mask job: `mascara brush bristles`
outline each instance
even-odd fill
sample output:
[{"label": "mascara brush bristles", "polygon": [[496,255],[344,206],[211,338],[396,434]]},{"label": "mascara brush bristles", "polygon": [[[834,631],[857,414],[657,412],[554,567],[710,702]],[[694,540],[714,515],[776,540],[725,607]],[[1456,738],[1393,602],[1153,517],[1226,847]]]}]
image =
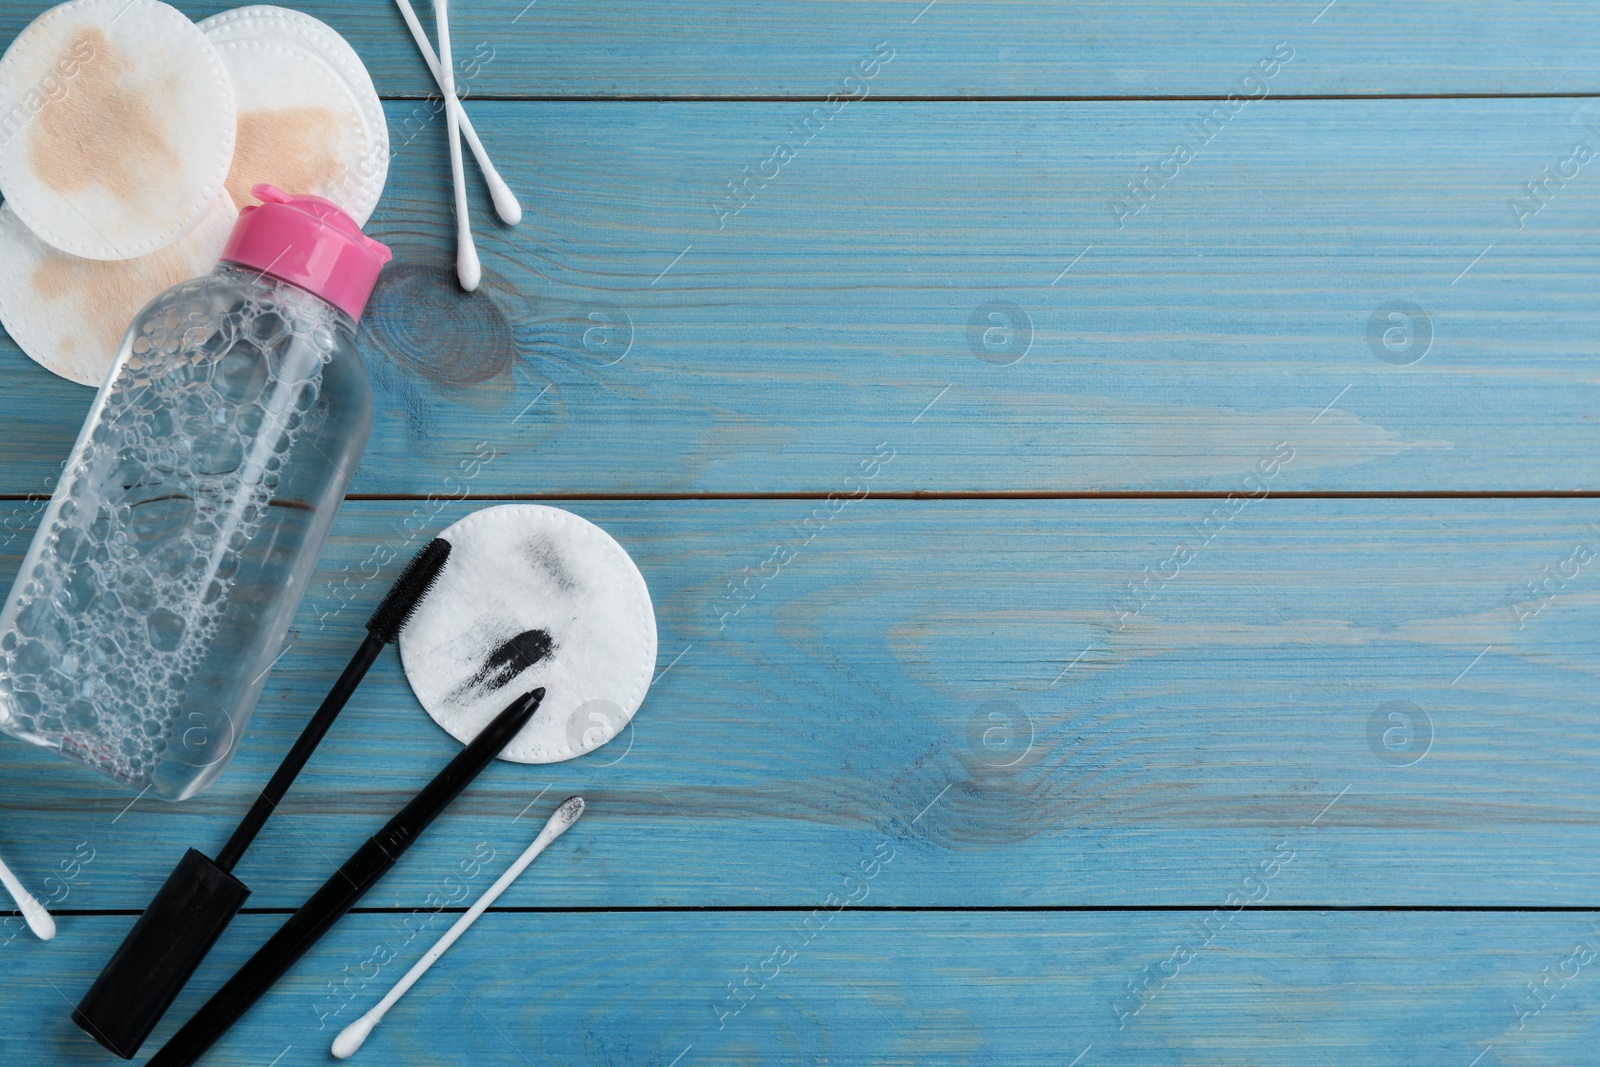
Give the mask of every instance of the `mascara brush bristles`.
[{"label": "mascara brush bristles", "polygon": [[394,641],[437,579],[451,551],[451,544],[442,538],[434,538],[418,552],[403,571],[370,617],[366,627],[371,636],[386,644]]}]

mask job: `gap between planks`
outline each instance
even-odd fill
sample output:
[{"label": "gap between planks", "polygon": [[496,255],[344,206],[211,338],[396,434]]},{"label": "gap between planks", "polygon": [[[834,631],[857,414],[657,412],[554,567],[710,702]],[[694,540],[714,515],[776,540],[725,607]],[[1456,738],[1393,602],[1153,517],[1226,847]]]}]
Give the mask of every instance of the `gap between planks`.
[{"label": "gap between planks", "polygon": [[[901,490],[870,493],[868,499],[902,500],[1225,500],[1237,490],[1115,491],[996,490],[988,491]],[[1600,499],[1600,490],[1435,490],[1389,491],[1362,490],[1340,491],[1299,490],[1270,493],[1266,499],[1324,500],[1341,499]],[[600,493],[488,494],[454,498],[461,502],[565,500],[594,501],[663,501],[826,500],[832,493],[816,491],[760,493]],[[347,501],[412,501],[428,499],[422,496],[371,494],[349,494]]]},{"label": "gap between planks", "polygon": [[[980,491],[905,490],[872,492],[866,499],[934,501],[943,500],[1223,500],[1238,490],[1111,491],[999,490]],[[571,492],[483,494],[448,498],[450,503],[487,503],[509,501],[669,501],[824,501],[833,493],[818,491],[759,493],[575,493]],[[1296,490],[1271,493],[1260,501],[1275,499],[1315,500],[1544,499],[1600,499],[1600,490],[1411,490],[1389,491],[1363,490]],[[391,494],[348,494],[346,502],[422,502],[431,498],[425,495]],[[45,503],[51,498],[45,495],[0,494],[0,503]]]},{"label": "gap between planks", "polygon": [[[474,93],[463,102],[532,103],[826,103],[830,98],[825,95],[665,95],[643,94],[619,95],[558,95],[554,94],[524,95]],[[1152,94],[1137,96],[1113,95],[1002,94],[968,95],[948,94],[902,95],[883,94],[860,98],[856,103],[912,103],[931,102],[984,103],[1034,102],[1049,103],[1072,102],[1200,102],[1223,103],[1229,94],[1160,95]],[[1260,102],[1273,101],[1485,100],[1600,99],[1600,92],[1559,91],[1555,92],[1514,92],[1285,94],[1262,98]],[[425,95],[390,95],[381,97],[383,101],[421,103],[437,98]]]},{"label": "gap between planks", "polygon": [[[1123,905],[945,905],[851,906],[852,912],[887,913],[1207,913],[1227,906],[1220,904]],[[1250,905],[1249,910],[1256,912],[1362,913],[1367,912],[1501,914],[1600,914],[1600,905],[1389,905],[1383,904],[1339,905],[1306,904],[1302,905]],[[820,903],[796,905],[620,906],[490,906],[487,913],[512,914],[658,914],[707,913],[808,913],[826,905]],[[143,909],[52,909],[52,915],[86,917],[134,917],[143,914]],[[349,914],[412,914],[417,908],[373,907],[351,909]],[[243,908],[239,915],[292,915],[295,908]],[[427,910],[445,914],[462,914],[468,907],[452,906]],[[21,917],[19,912],[0,912],[0,917]]]}]

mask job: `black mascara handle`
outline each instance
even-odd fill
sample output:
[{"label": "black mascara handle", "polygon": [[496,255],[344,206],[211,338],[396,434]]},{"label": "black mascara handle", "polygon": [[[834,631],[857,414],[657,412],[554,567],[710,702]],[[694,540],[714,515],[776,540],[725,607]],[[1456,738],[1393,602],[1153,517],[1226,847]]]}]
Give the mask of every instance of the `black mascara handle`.
[{"label": "black mascara handle", "polygon": [[384,641],[369,634],[365,639],[267,784],[217,856],[216,866],[227,873],[232,870],[277,807],[384,647]]},{"label": "black mascara handle", "polygon": [[366,623],[368,635],[219,854],[214,864],[224,872],[231,872],[283,798],[386,644],[393,641],[436,581],[451,552],[451,543],[441,538],[434,538],[411,559]]},{"label": "black mascara handle", "polygon": [[536,712],[545,692],[541,687],[513,702],[473,739],[376,835],[368,840],[173,1037],[146,1065],[150,1067],[190,1067],[264,994],[387,872],[415,839],[509,743]]}]

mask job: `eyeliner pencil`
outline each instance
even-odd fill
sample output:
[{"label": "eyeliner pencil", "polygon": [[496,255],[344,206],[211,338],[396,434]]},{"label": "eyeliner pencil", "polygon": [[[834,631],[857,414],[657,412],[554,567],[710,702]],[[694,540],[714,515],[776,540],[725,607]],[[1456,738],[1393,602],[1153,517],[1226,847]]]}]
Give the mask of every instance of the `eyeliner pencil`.
[{"label": "eyeliner pencil", "polygon": [[492,721],[381,830],[358,849],[223,987],[200,1009],[148,1063],[146,1067],[190,1067],[348,911],[389,870],[409,846],[517,734],[537,710],[545,691],[540,687],[514,701]]}]

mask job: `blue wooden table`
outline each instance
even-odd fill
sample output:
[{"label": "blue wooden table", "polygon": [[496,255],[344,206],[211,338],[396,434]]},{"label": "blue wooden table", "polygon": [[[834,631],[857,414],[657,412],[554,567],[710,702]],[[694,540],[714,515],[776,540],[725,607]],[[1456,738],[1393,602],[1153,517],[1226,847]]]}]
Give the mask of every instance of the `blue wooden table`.
[{"label": "blue wooden table", "polygon": [[[132,795],[22,743],[0,743],[0,851],[61,917],[57,941],[0,935],[0,1064],[110,1063],[67,1013],[185,847],[215,851],[347,657],[394,569],[369,562],[495,500],[547,500],[601,523],[634,555],[652,589],[660,626],[660,675],[629,733],[587,758],[548,767],[497,764],[204,1062],[251,1067],[311,1065],[523,846],[553,800],[581,792],[591,809],[393,1012],[360,1055],[376,1064],[519,1064],[1476,1065],[1600,1064],[1600,723],[1600,369],[1600,72],[1600,9],[1589,0],[1174,1],[463,0],[454,31],[476,127],[528,209],[519,229],[500,228],[473,179],[486,282],[476,297],[454,290],[444,125],[398,14],[376,0],[319,0],[306,6],[356,44],[386,98],[395,151],[389,186],[369,231],[397,251],[363,329],[377,418],[365,461],[233,768],[205,795],[175,807]],[[154,1038],[164,1037],[456,747],[420,710],[392,653],[382,658],[238,873],[256,893]],[[0,342],[0,578],[9,582],[92,394],[48,375]],[[27,24],[38,4],[3,0],[0,40]]]}]

